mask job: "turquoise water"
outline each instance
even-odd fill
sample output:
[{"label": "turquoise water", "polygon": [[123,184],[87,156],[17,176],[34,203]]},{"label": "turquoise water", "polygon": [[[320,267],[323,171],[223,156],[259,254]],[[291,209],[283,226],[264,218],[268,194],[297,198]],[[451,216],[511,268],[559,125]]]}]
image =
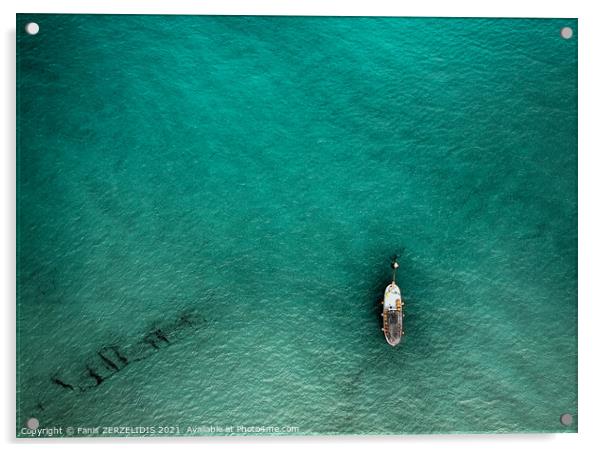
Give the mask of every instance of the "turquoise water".
[{"label": "turquoise water", "polygon": [[[480,19],[19,15],[17,19],[18,260],[17,435],[30,417],[38,418],[41,428],[62,427],[61,435],[103,435],[93,430],[70,431],[66,428],[123,427],[103,434],[386,434],[452,432],[546,432],[577,431],[577,20]],[[388,346],[380,330],[379,303],[391,275],[390,257],[399,254],[398,282],[406,299],[405,340],[396,348]],[[38,36],[26,35],[22,26],[33,19],[41,25]],[[561,27],[571,26],[576,34],[569,41],[559,37]],[[575,416],[569,428],[558,421],[563,412]]]}]

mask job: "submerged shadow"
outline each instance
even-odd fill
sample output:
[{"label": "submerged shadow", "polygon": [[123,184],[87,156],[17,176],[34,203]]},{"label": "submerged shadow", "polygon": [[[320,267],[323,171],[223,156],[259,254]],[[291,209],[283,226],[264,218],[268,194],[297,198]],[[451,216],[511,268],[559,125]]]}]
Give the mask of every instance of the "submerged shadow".
[{"label": "submerged shadow", "polygon": [[135,363],[151,357],[197,331],[206,323],[205,319],[197,312],[192,309],[178,313],[173,319],[154,322],[135,339],[129,341],[100,345],[94,354],[89,356],[73,371],[69,372],[58,370],[48,378],[49,387],[55,388],[54,397],[50,396],[43,397],[39,396],[36,403],[28,413],[29,417],[36,417],[50,405],[56,397],[66,393],[77,395],[85,393],[102,385],[124,369],[131,366]]}]

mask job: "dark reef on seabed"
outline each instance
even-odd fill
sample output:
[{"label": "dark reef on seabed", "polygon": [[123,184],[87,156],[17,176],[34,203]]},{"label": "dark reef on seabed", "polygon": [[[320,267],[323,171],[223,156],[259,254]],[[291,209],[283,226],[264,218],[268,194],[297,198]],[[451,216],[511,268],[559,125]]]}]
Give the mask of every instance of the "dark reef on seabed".
[{"label": "dark reef on seabed", "polygon": [[[169,321],[154,322],[152,326],[141,333],[138,340],[133,342],[105,344],[99,347],[96,352],[84,361],[77,372],[69,373],[58,371],[49,377],[49,384],[63,392],[78,395],[93,390],[107,381],[127,367],[156,355],[183,338],[196,332],[207,322],[199,313],[192,310],[185,310]],[[28,418],[37,416],[53,402],[53,397],[38,397],[38,401],[32,409],[25,412]]]}]

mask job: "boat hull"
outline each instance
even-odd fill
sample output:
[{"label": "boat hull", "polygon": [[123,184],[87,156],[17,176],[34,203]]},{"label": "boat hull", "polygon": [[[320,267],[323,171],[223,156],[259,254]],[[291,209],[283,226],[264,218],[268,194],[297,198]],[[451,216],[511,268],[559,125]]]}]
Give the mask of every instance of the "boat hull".
[{"label": "boat hull", "polygon": [[383,311],[382,315],[383,319],[383,332],[388,343],[393,346],[399,344],[403,335],[403,302],[399,288],[395,283],[391,283],[385,290],[383,302]]}]

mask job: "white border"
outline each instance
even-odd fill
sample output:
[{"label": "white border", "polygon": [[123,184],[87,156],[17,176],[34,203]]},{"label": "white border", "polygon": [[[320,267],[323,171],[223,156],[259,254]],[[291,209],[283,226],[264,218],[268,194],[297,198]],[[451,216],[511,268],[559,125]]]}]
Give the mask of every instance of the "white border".
[{"label": "white border", "polygon": [[416,0],[411,2],[399,2],[384,0],[359,1],[355,0],[213,0],[198,1],[190,0],[155,1],[124,0],[120,1],[92,1],[56,0],[51,2],[42,0],[17,1],[19,12],[58,13],[56,12],[143,14],[194,14],[273,15],[327,15],[372,16],[382,15],[399,16],[454,16],[471,17],[475,16],[510,17],[576,17],[579,2],[544,1],[540,2],[515,0],[507,0],[503,2],[455,1]]},{"label": "white border", "polygon": [[[2,232],[0,236],[4,327],[2,354],[2,382],[0,420],[3,440],[10,449],[28,450],[38,447],[53,450],[80,448],[99,450],[117,447],[139,448],[151,451],[164,451],[167,444],[173,443],[184,448],[244,447],[250,450],[271,450],[344,447],[347,451],[369,448],[397,448],[410,451],[444,447],[448,451],[506,450],[517,447],[546,452],[576,450],[588,450],[601,442],[598,437],[602,380],[600,373],[601,333],[598,325],[602,316],[602,295],[599,282],[601,278],[599,262],[602,228],[599,205],[602,141],[600,137],[602,95],[601,84],[602,24],[594,1],[542,1],[510,0],[493,2],[460,0],[448,1],[415,0],[411,2],[376,0],[363,1],[349,0],[204,0],[146,0],[53,0],[23,0],[19,2],[2,2],[2,83],[1,134],[3,146],[0,163],[2,174],[1,183]],[[579,17],[579,339],[579,434],[535,435],[463,435],[441,436],[374,437],[217,438],[57,440],[21,441],[14,440],[15,396],[14,302],[15,240],[15,120],[14,116],[15,90],[15,16],[16,12],[77,13],[135,13],[158,14],[355,15],[499,17]]]}]

